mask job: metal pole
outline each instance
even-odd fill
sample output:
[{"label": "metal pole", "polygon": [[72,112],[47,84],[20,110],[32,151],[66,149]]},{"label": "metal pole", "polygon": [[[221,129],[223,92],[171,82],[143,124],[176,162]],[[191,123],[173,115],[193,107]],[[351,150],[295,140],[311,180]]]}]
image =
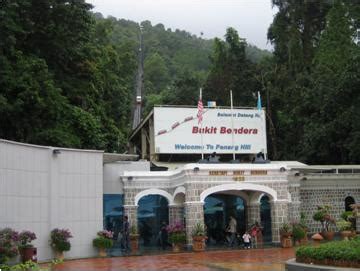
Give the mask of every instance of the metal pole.
[{"label": "metal pole", "polygon": [[235,154],[234,139],[234,131],[233,116],[233,103],[232,90],[230,90],[230,94],[231,106],[231,120],[232,136],[232,140],[233,156],[233,160],[235,160]]},{"label": "metal pole", "polygon": [[[203,135],[202,131],[203,119],[202,119],[200,124],[200,128],[201,134],[200,132],[201,138],[201,157],[202,161],[204,159],[204,155],[203,140]],[[200,88],[199,102],[201,100],[202,102],[202,88]],[[203,113],[203,108],[201,113],[202,115]]]}]

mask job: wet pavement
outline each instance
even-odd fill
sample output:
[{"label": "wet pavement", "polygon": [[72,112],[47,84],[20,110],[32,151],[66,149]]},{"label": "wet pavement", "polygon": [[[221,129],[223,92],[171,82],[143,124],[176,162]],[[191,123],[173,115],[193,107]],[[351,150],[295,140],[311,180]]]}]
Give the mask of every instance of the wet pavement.
[{"label": "wet pavement", "polygon": [[265,248],[267,249],[229,250],[198,252],[184,252],[175,254],[171,253],[158,255],[153,255],[100,258],[96,258],[66,261],[56,266],[55,270],[78,271],[83,271],[104,270],[108,271],[123,270],[197,270],[205,271],[210,270],[261,270],[276,271],[285,270],[284,262],[289,259],[294,257],[294,248]]}]

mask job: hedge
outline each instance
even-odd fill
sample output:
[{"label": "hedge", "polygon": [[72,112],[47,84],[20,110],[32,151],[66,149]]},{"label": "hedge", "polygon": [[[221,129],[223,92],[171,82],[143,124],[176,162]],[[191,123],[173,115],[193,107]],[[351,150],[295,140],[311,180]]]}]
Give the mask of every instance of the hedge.
[{"label": "hedge", "polygon": [[358,237],[352,240],[348,241],[335,241],[322,244],[318,247],[306,246],[298,248],[296,252],[296,260],[299,262],[307,262],[311,261],[320,262],[336,261],[343,262],[349,262],[357,264],[360,263],[360,238]]}]

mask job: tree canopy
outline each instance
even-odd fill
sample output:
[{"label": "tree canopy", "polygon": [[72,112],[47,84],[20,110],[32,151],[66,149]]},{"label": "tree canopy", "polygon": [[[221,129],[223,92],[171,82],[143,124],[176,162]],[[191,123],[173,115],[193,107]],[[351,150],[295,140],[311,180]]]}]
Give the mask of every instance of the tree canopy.
[{"label": "tree canopy", "polygon": [[[356,43],[355,37],[360,24],[360,6],[355,2],[347,0],[325,1],[311,1],[273,0],[272,4],[279,10],[268,30],[268,38],[274,47],[273,53],[261,50],[247,43],[234,28],[228,28],[223,37],[207,40],[179,29],[169,30],[162,24],[152,25],[150,21],[138,23],[113,17],[104,18],[100,13],[92,13],[92,6],[83,0],[14,1],[3,0],[0,9],[0,138],[38,144],[78,148],[102,149],[112,152],[121,152],[126,150],[127,137],[131,131],[131,114],[135,100],[135,79],[139,62],[144,67],[144,112],[144,116],[155,104],[196,105],[199,88],[203,87],[204,100],[215,100],[218,105],[230,105],[229,91],[233,90],[234,106],[256,106],[256,93],[260,91],[266,108],[269,150],[269,157],[273,160],[298,160],[308,163],[360,163],[360,96],[359,92],[360,72],[360,48]],[[140,49],[143,57],[140,62]]]}]

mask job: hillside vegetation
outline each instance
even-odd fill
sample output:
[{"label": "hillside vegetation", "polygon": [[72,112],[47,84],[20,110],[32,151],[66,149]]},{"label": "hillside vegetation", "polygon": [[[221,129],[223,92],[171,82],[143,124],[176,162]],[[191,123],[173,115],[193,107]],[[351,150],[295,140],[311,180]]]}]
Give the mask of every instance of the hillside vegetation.
[{"label": "hillside vegetation", "polygon": [[234,28],[224,29],[224,37],[207,40],[182,30],[171,30],[161,24],[153,25],[148,21],[138,23],[112,17],[105,18],[100,14],[91,12],[92,7],[82,0],[72,1],[3,0],[0,6],[0,138],[38,144],[78,148],[101,149],[120,152],[125,151],[127,139],[130,132],[131,114],[134,103],[134,86],[139,60],[139,36],[141,27],[144,74],[144,114],[148,113],[154,104],[196,105],[200,86],[205,100],[214,100],[219,105],[230,105],[229,90],[233,91],[235,106],[256,106],[256,91],[261,92],[267,113],[269,156],[272,160],[298,160],[309,163],[360,163],[360,106],[359,83],[360,53],[355,41],[355,33],[359,26],[360,6],[350,1],[304,1],[272,0],[278,11],[269,29],[268,37],[274,48],[273,54],[247,44]]}]

